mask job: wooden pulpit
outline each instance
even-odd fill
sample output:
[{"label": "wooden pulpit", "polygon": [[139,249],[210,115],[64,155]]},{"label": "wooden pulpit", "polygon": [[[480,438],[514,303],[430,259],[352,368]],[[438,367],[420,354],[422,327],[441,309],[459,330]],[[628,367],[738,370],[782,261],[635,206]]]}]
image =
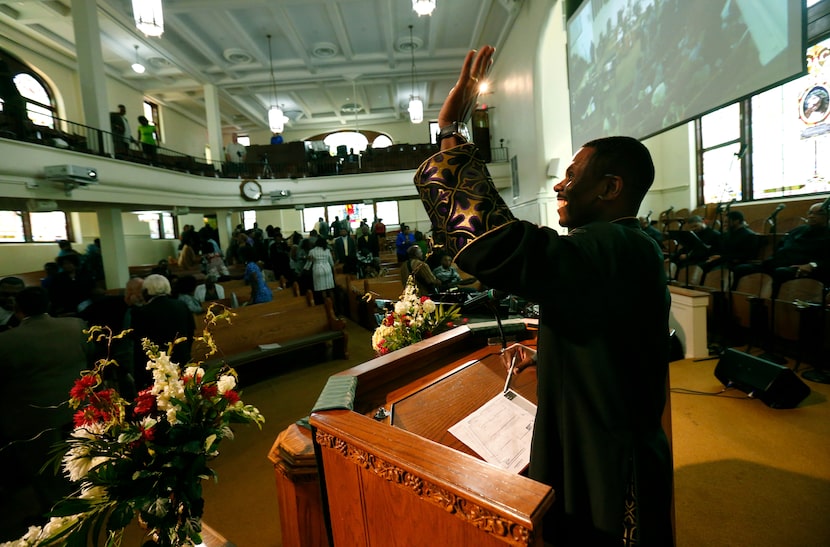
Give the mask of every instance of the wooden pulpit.
[{"label": "wooden pulpit", "polygon": [[[329,545],[319,530],[325,526],[334,546],[447,545],[475,545],[479,547],[510,545],[542,546],[541,519],[555,497],[550,487],[485,462],[446,430],[502,391],[507,374],[499,356],[501,345],[487,345],[493,333],[464,326],[367,362],[332,377],[329,382],[351,387],[351,393],[330,395],[331,404],[325,402],[325,391],[310,417],[311,431],[294,426],[278,437],[270,456],[276,468],[284,546]],[[535,374],[530,370],[516,376],[511,388],[535,403]],[[314,475],[311,454],[316,458],[318,475]]]}]

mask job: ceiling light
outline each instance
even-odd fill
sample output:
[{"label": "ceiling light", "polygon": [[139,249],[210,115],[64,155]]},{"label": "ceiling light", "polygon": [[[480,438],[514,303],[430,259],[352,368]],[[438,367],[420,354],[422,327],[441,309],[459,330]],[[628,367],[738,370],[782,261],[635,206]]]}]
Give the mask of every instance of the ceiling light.
[{"label": "ceiling light", "polygon": [[139,59],[138,52],[139,45],[134,45],[136,53],[135,58],[135,62],[131,66],[133,71],[139,74],[143,74],[145,72],[145,68],[143,64],[142,65]]},{"label": "ceiling light", "polygon": [[132,5],[135,23],[138,30],[148,36],[159,37],[164,31],[164,25],[161,0],[132,0]]},{"label": "ceiling light", "polygon": [[[415,95],[415,86],[414,82],[415,76],[415,71],[414,48],[410,47],[411,63],[411,92],[408,110],[411,123],[417,124],[423,122],[423,104],[419,96]],[[410,38],[410,43],[412,43],[412,32],[413,26],[409,24]],[[413,2],[413,7],[415,3]]]},{"label": "ceiling light", "polygon": [[417,13],[419,17],[423,15],[431,15],[436,6],[436,0],[413,0],[412,2],[413,10]]},{"label": "ceiling light", "polygon": [[269,59],[273,98],[273,102],[268,111],[268,117],[269,127],[272,133],[283,133],[286,118],[282,110],[278,105],[276,89],[276,82],[273,67],[273,60],[271,42],[271,34],[267,35],[269,54]]}]

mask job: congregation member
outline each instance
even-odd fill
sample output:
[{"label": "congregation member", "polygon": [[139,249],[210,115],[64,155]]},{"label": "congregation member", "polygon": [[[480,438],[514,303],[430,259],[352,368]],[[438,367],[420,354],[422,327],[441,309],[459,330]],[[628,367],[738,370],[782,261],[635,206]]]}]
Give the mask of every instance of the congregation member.
[{"label": "congregation member", "polygon": [[256,259],[256,255],[253,247],[247,246],[240,247],[240,252],[245,265],[245,272],[243,278],[244,282],[251,287],[251,296],[247,304],[251,305],[273,301],[273,295],[265,280],[263,273]]},{"label": "congregation member", "polygon": [[217,283],[219,277],[214,273],[207,273],[204,283],[198,285],[195,289],[193,294],[197,301],[201,303],[208,301],[220,300],[225,298],[225,292],[223,286]]},{"label": "congregation member", "polygon": [[749,228],[742,213],[738,211],[731,211],[726,214],[727,227],[721,238],[720,252],[710,256],[702,266],[704,272],[708,272],[720,266],[725,265],[731,268],[740,263],[744,263],[757,258],[762,240],[759,235]]},{"label": "congregation member", "polygon": [[673,261],[677,266],[678,272],[682,268],[693,265],[700,265],[706,263],[710,257],[720,252],[720,247],[721,233],[708,226],[707,222],[700,215],[691,215],[686,221],[688,231],[693,233],[697,238],[693,244],[680,242],[673,256]]},{"label": "congregation member", "polygon": [[427,296],[435,293],[441,286],[441,281],[437,279],[428,265],[424,260],[424,256],[420,246],[416,245],[412,245],[408,250],[408,257],[406,261],[401,264],[400,272],[401,284],[406,285],[408,278],[412,277],[417,287],[419,296]]},{"label": "congregation member", "polygon": [[[194,314],[183,303],[173,298],[169,279],[157,274],[151,274],[144,279],[142,291],[145,304],[132,308],[131,317],[132,336],[134,343],[133,375],[137,390],[141,391],[153,384],[152,374],[145,368],[148,358],[142,347],[142,339],[147,338],[170,356],[171,361],[183,366],[190,361],[191,350],[195,328]],[[185,338],[185,340],[175,345],[172,352],[168,352],[168,344],[179,338]]]},{"label": "congregation member", "polygon": [[399,232],[396,237],[396,255],[399,263],[405,262],[408,258],[407,251],[411,245],[415,244],[414,236],[407,225],[401,224]]},{"label": "congregation member", "polygon": [[353,274],[357,273],[357,246],[355,241],[349,234],[347,230],[342,223],[339,235],[334,242],[334,249],[337,260],[337,262],[343,265],[343,273],[349,274]]},{"label": "congregation member", "polygon": [[113,143],[116,154],[127,154],[132,140],[129,122],[126,116],[126,106],[119,103],[117,111],[109,113],[111,130],[113,134]]},{"label": "congregation member", "polygon": [[745,275],[757,272],[769,273],[773,280],[773,297],[777,294],[781,284],[789,280],[802,277],[809,277],[818,279],[825,283],[830,282],[830,228],[828,228],[828,209],[825,202],[812,204],[807,212],[806,223],[793,229],[784,236],[772,255],[758,264],[741,264],[735,267],[734,272],[733,289],[737,284],[738,280]]},{"label": "congregation member", "polygon": [[19,325],[20,321],[15,312],[15,295],[25,288],[25,282],[20,278],[13,276],[8,276],[0,280],[0,332],[11,329]]},{"label": "congregation member", "polygon": [[435,245],[452,254],[461,268],[489,286],[540,304],[540,319],[537,352],[516,344],[504,353],[506,362],[516,355],[520,367],[536,365],[538,403],[530,458],[529,477],[553,487],[557,497],[544,518],[544,542],[561,546],[672,546],[672,462],[668,441],[660,423],[665,404],[669,353],[668,319],[670,302],[662,254],[657,244],[638,226],[637,211],[654,178],[654,166],[648,149],[630,137],[607,137],[582,144],[556,186],[560,224],[571,230],[567,234],[515,218],[502,199],[474,145],[459,135],[457,123],[466,121],[475,104],[479,81],[485,81],[495,49],[488,46],[468,53],[459,78],[438,115],[440,152],[426,161],[416,172],[415,183],[433,225]]},{"label": "congregation member", "polygon": [[66,254],[56,259],[60,271],[53,281],[49,292],[52,305],[51,314],[56,315],[70,315],[78,313],[89,301],[94,284],[93,280],[81,269],[80,254]]},{"label": "congregation member", "polygon": [[644,217],[640,216],[638,220],[639,220],[641,229],[654,239],[658,244],[662,244],[664,238],[662,232],[654,225],[656,221],[651,221],[648,217]]},{"label": "congregation member", "polygon": [[232,142],[227,145],[225,152],[226,170],[228,176],[239,176],[243,175],[245,171],[244,166],[246,160],[247,150],[245,146],[238,142],[238,137],[237,133],[232,133]]},{"label": "congregation member", "polygon": [[451,254],[442,253],[440,264],[431,271],[440,284],[440,290],[444,291],[456,288],[461,288],[467,290],[472,290],[464,286],[473,284],[477,282],[476,277],[463,278],[454,267]]},{"label": "congregation member", "polygon": [[11,531],[15,525],[34,523],[50,510],[55,502],[70,492],[71,488],[63,475],[40,469],[47,463],[53,446],[63,440],[71,429],[73,410],[66,404],[73,382],[91,365],[92,349],[83,331],[87,325],[83,320],[74,317],[56,318],[49,315],[49,294],[41,287],[26,287],[15,294],[15,314],[20,323],[16,328],[0,333],[0,371],[3,377],[0,387],[0,463],[5,471],[0,480],[0,487],[4,500],[0,529],[5,537],[22,534],[26,529]]},{"label": "congregation member", "polygon": [[149,123],[149,120],[143,115],[138,117],[139,126],[138,127],[138,140],[140,144],[145,158],[151,162],[155,162],[157,159],[157,150],[158,144],[156,130],[155,126]]},{"label": "congregation member", "polygon": [[195,276],[191,275],[185,275],[180,277],[176,281],[176,299],[185,304],[188,309],[191,313],[198,314],[203,313],[201,302],[195,295],[198,283]]},{"label": "congregation member", "polygon": [[317,238],[314,245],[308,254],[306,268],[310,269],[315,303],[319,304],[324,302],[324,298],[331,298],[334,287],[334,261],[326,239],[322,236]]}]

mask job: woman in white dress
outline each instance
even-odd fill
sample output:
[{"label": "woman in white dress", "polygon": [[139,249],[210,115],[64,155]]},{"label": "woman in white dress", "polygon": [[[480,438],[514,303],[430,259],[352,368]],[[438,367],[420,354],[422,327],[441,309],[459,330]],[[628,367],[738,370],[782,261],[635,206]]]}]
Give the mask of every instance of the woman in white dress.
[{"label": "woman in white dress", "polygon": [[318,237],[313,248],[309,251],[307,259],[306,268],[311,270],[313,288],[315,295],[315,302],[319,303],[323,302],[325,297],[332,297],[332,290],[334,287],[334,261],[326,239],[322,237]]}]

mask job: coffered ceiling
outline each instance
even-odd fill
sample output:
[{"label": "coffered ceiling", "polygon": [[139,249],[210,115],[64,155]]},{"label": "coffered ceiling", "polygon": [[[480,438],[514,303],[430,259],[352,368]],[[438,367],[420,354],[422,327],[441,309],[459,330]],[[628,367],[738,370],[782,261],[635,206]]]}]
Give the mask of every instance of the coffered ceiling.
[{"label": "coffered ceiling", "polygon": [[[289,118],[289,129],[322,130],[354,122],[356,110],[361,124],[406,120],[409,95],[419,95],[424,102],[426,119],[434,118],[454,81],[465,52],[486,43],[501,47],[511,30],[522,0],[439,0],[432,16],[417,17],[409,0],[163,0],[165,31],[160,38],[145,37],[134,26],[130,0],[98,0],[100,35],[106,72],[153,98],[196,119],[204,119],[204,85],[213,84],[219,91],[222,124],[243,131],[267,129],[266,110],[276,99]],[[13,41],[27,44],[55,60],[70,65],[76,62],[71,0],[0,1],[0,32]],[[146,73],[139,75],[130,69],[136,58],[135,46]],[[270,33],[276,89],[271,83],[268,38]],[[410,49],[415,53],[414,90],[412,83]]]}]

